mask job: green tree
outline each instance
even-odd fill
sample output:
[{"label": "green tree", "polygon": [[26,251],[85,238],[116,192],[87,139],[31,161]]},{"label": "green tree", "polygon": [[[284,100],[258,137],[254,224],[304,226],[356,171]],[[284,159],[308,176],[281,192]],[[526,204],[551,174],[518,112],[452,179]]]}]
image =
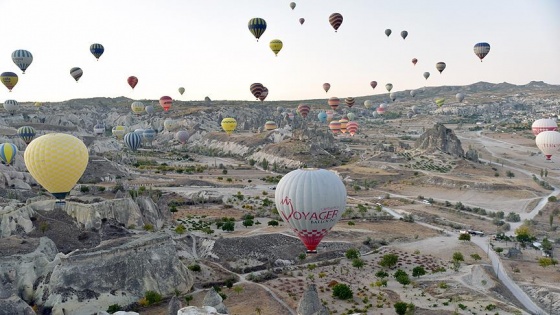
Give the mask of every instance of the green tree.
[{"label": "green tree", "polygon": [[475,259],[473,260],[478,261],[482,259],[480,255],[476,253],[470,255],[472,259]]},{"label": "green tree", "polygon": [[346,251],[345,255],[347,259],[355,259],[359,257],[360,257],[360,253],[358,249],[354,248],[351,248]]},{"label": "green tree", "polygon": [[250,226],[253,226],[254,225],[254,221],[251,219],[247,219],[243,221],[243,226],[247,227],[246,228]]},{"label": "green tree", "polygon": [[359,258],[354,258],[352,261],[352,266],[357,268],[359,269],[363,268],[363,267],[365,264],[364,260]]},{"label": "green tree", "polygon": [[185,295],[185,300],[187,304],[187,306],[189,306],[191,301],[193,300],[193,296],[191,295],[187,295],[186,297]]},{"label": "green tree", "polygon": [[227,231],[231,232],[234,231],[235,227],[235,223],[232,221],[226,221],[228,222],[224,222],[221,228],[222,228],[223,231]]},{"label": "green tree", "polygon": [[515,175],[512,171],[508,170],[507,172],[506,170],[506,176],[510,178],[516,177],[515,176]]},{"label": "green tree", "polygon": [[463,254],[459,252],[455,252],[454,254],[453,252],[452,260],[455,272],[456,271],[458,271],[461,263],[464,259]]},{"label": "green tree", "polygon": [[423,266],[417,266],[413,268],[412,272],[412,276],[418,278],[426,274],[426,271]]},{"label": "green tree", "polygon": [[242,286],[235,286],[231,289],[238,295],[244,290]]},{"label": "green tree", "polygon": [[470,241],[471,239],[471,235],[467,233],[461,233],[459,236],[459,240],[464,241]]},{"label": "green tree", "polygon": [[541,241],[542,250],[547,251],[552,251],[553,249],[553,245],[551,241],[547,238],[544,238],[542,242]]},{"label": "green tree", "polygon": [[525,243],[530,242],[533,238],[532,232],[530,228],[527,224],[523,224],[515,230],[516,239],[521,243]]},{"label": "green tree", "polygon": [[375,273],[375,276],[380,279],[382,279],[388,277],[389,275],[388,273],[382,270],[379,270],[379,271]]},{"label": "green tree", "polygon": [[404,286],[402,287],[404,287],[412,282],[410,280],[408,274],[405,273],[400,275],[396,278],[397,282],[398,282]]},{"label": "green tree", "polygon": [[268,221],[268,226],[272,226],[274,227],[279,225],[279,222],[276,220],[272,220]]},{"label": "green tree", "polygon": [[541,265],[544,269],[545,268],[549,266],[558,264],[558,261],[552,258],[548,257],[542,257],[538,260],[540,267]]},{"label": "green tree", "polygon": [[408,305],[407,303],[400,301],[399,301],[394,304],[395,312],[399,315],[405,315],[406,311],[407,311]]},{"label": "green tree", "polygon": [[332,288],[332,296],[342,300],[347,300],[352,298],[353,297],[353,293],[349,286],[345,284],[339,283]]},{"label": "green tree", "polygon": [[385,254],[380,261],[379,264],[383,267],[392,269],[393,268],[397,265],[399,257],[395,254]]}]

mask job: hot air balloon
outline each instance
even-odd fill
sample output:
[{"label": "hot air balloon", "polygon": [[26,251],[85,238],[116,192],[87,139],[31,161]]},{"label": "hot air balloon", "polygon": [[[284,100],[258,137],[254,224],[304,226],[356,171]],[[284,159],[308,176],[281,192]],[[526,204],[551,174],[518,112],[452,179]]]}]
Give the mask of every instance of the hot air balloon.
[{"label": "hot air balloon", "polygon": [[413,58],[412,61],[413,65],[416,65],[418,61],[418,59],[417,58]]},{"label": "hot air balloon", "polygon": [[303,25],[305,21],[305,19],[303,18],[299,18],[299,21],[301,25]]},{"label": "hot air balloon", "polygon": [[347,124],[349,120],[348,120],[346,116],[344,116],[339,120],[340,126],[340,130],[343,134],[346,133],[347,129]]},{"label": "hot air balloon", "polygon": [[443,98],[438,98],[434,100],[436,101],[435,102],[438,107],[440,107],[444,105],[445,101],[445,99]]},{"label": "hot air balloon", "polygon": [[258,99],[260,95],[263,90],[264,86],[260,83],[252,83],[250,87],[250,91],[254,96],[254,97]]},{"label": "hot air balloon", "polygon": [[36,133],[35,129],[33,127],[29,126],[23,126],[19,128],[18,127],[17,134],[28,146],[30,142],[32,142],[35,137]]},{"label": "hot air balloon", "polygon": [[181,96],[182,94],[183,96],[184,91],[185,93],[185,88],[184,87],[180,87],[178,90]]},{"label": "hot air balloon", "polygon": [[289,112],[287,113],[285,113],[285,119],[289,121],[292,121],[293,120],[295,115],[293,114],[295,113]]},{"label": "hot air balloon", "polygon": [[540,133],[546,131],[557,131],[558,127],[557,123],[554,119],[544,118],[543,119],[539,119],[533,122],[532,125],[532,133],[536,136]]},{"label": "hot air balloon", "polygon": [[0,74],[0,79],[2,82],[8,89],[11,92],[13,88],[18,82],[18,77],[15,73],[11,72],[2,72],[4,73]]},{"label": "hot air balloon", "polygon": [[446,64],[443,62],[439,62],[436,64],[436,68],[440,73],[440,75],[445,68],[446,68]]},{"label": "hot air balloon", "polygon": [[295,9],[296,5],[296,3],[295,2],[291,2],[290,5],[290,7],[293,11]]},{"label": "hot air balloon", "polygon": [[323,90],[324,88],[325,92],[328,92],[331,86],[329,83],[324,83],[323,86]]},{"label": "hot air balloon", "polygon": [[316,253],[318,245],[322,239],[340,219],[346,207],[346,188],[336,173],[322,169],[297,169],[283,176],[276,187],[275,198],[275,204],[281,217],[292,229],[306,247],[308,253]]},{"label": "hot air balloon", "polygon": [[23,74],[25,74],[26,69],[29,67],[33,60],[33,56],[32,55],[29,51],[20,49],[21,50],[16,50],[12,53],[11,58],[12,56],[12,61],[19,67]]},{"label": "hot air balloon", "polygon": [[392,32],[391,29],[387,29],[385,30],[385,34],[388,38],[390,36]]},{"label": "hot air balloon", "polygon": [[82,77],[83,73],[82,69],[78,67],[72,67],[70,71],[70,75],[74,78],[76,82]]},{"label": "hot air balloon", "polygon": [[389,96],[392,101],[395,101],[397,97],[397,96],[396,92],[391,92]]},{"label": "hot air balloon", "polygon": [[144,133],[144,129],[140,128],[138,128],[134,130],[134,133],[138,134],[142,139],[143,131]]},{"label": "hot air balloon", "polygon": [[323,111],[322,111],[320,112],[319,112],[317,116],[319,121],[323,123],[325,123],[327,120],[327,113]]},{"label": "hot air balloon", "polygon": [[151,114],[155,112],[155,108],[151,105],[149,105],[145,107],[145,109],[146,113]]},{"label": "hot air balloon", "polygon": [[306,118],[310,110],[310,106],[304,104],[300,104],[297,109],[297,112],[304,118]]},{"label": "hot air balloon", "polygon": [[328,101],[328,105],[334,110],[336,110],[338,107],[340,103],[340,99],[337,97],[330,97]]},{"label": "hot air balloon", "polygon": [[416,90],[411,90],[410,93],[411,96],[414,97],[415,97],[417,93]]},{"label": "hot air balloon", "polygon": [[142,138],[138,133],[134,132],[128,132],[124,137],[124,142],[127,147],[133,151],[135,151],[141,146]]},{"label": "hot air balloon", "polygon": [[15,158],[18,151],[16,145],[12,143],[4,143],[0,144],[0,159],[7,165],[8,165],[12,164]]},{"label": "hot air balloon", "polygon": [[42,102],[35,102],[34,105],[36,107],[41,107],[42,106]]},{"label": "hot air balloon", "polygon": [[179,130],[175,135],[175,139],[179,141],[180,143],[185,144],[188,140],[190,136],[188,131],[184,130]]},{"label": "hot air balloon", "polygon": [[389,83],[388,82],[385,86],[388,92],[390,92],[392,90],[393,86],[393,84]]},{"label": "hot air balloon", "polygon": [[278,106],[276,110],[277,110],[277,113],[282,113],[283,109],[283,107],[279,106]]},{"label": "hot air balloon", "polygon": [[333,120],[334,116],[334,111],[332,110],[328,110],[326,111],[327,117],[327,122],[331,122]]},{"label": "hot air balloon", "polygon": [[336,32],[342,23],[343,21],[343,16],[339,13],[334,13],[329,16],[329,22]]},{"label": "hot air balloon", "polygon": [[142,135],[143,139],[148,142],[151,143],[155,137],[156,135],[156,131],[152,129],[145,129]]},{"label": "hot air balloon", "polygon": [[274,52],[276,56],[280,51],[282,49],[283,45],[282,41],[278,39],[273,39],[275,40],[271,40],[269,44],[270,49]]},{"label": "hot air balloon", "polygon": [[95,135],[103,135],[105,131],[105,126],[103,124],[99,124],[99,123],[95,125],[94,124],[93,131]]},{"label": "hot air balloon", "polygon": [[126,128],[123,126],[117,126],[113,128],[112,129],[112,135],[118,139],[122,139],[124,136],[126,132]]},{"label": "hot air balloon", "polygon": [[366,100],[365,102],[364,100],[364,106],[367,110],[368,109],[373,105],[373,102],[370,100]]},{"label": "hot air balloon", "polygon": [[97,43],[90,45],[90,51],[95,57],[98,60],[104,52],[104,48],[103,45]]},{"label": "hot air balloon", "polygon": [[335,135],[341,132],[341,124],[338,120],[334,120],[329,123],[329,128],[334,135],[335,133]]},{"label": "hot air balloon", "polygon": [[4,101],[3,106],[6,111],[11,115],[15,114],[14,113],[18,108],[19,103],[15,100],[10,100],[12,99]]},{"label": "hot air balloon", "polygon": [[386,109],[386,108],[382,106],[380,106],[384,104],[381,104],[376,110],[376,113],[380,115],[383,115],[385,113]]},{"label": "hot air balloon", "polygon": [[39,137],[32,142],[25,151],[24,155],[24,159],[27,169],[34,179],[40,184],[57,199],[63,202],[64,199],[77,182],[84,172],[87,166],[89,157],[87,148],[81,140],[71,135],[62,133],[50,133]]},{"label": "hot air balloon", "polygon": [[269,91],[266,87],[263,86],[262,90],[259,96],[258,95],[258,99],[262,102],[265,100],[268,95]]},{"label": "hot air balloon", "polygon": [[127,80],[128,83],[131,88],[134,89],[138,82],[138,78],[135,76],[129,76]]},{"label": "hot air balloon", "polygon": [[376,85],[377,87],[377,82],[376,81],[372,81],[371,80],[370,85],[372,88],[373,89],[375,89]]},{"label": "hot air balloon", "polygon": [[355,103],[355,99],[352,97],[348,97],[346,98],[345,99],[345,103],[350,109]]},{"label": "hot air balloon", "polygon": [[351,121],[355,120],[356,116],[353,112],[350,112],[346,114],[347,117],[349,121]]},{"label": "hot air balloon", "polygon": [[457,93],[456,96],[456,100],[460,103],[464,100],[465,96],[463,93]]},{"label": "hot air balloon", "polygon": [[162,96],[159,101],[160,104],[166,113],[171,107],[172,105],[172,98],[168,96]]},{"label": "hot air balloon", "polygon": [[401,32],[401,37],[404,39],[402,40],[406,39],[407,35],[408,37],[408,32],[405,30]]},{"label": "hot air balloon", "polygon": [[233,118],[225,118],[221,121],[221,125],[224,131],[229,135],[231,135],[236,128],[237,127],[237,123],[235,119]]},{"label": "hot air balloon", "polygon": [[473,49],[475,54],[479,57],[479,58],[482,63],[482,59],[488,54],[490,50],[490,46],[487,42],[476,43]]},{"label": "hot air balloon", "polygon": [[170,118],[166,118],[168,119],[165,119],[163,124],[164,130],[168,131],[169,132],[175,130],[178,125],[178,123],[174,120]]},{"label": "hot air balloon", "polygon": [[357,134],[358,128],[358,123],[354,121],[349,121],[347,124],[346,128],[348,132],[351,136],[354,136],[356,132]]},{"label": "hot air balloon", "polygon": [[264,128],[267,132],[268,131],[274,130],[278,128],[278,126],[276,122],[272,121],[269,120],[268,122],[267,120],[264,126]]},{"label": "hot air balloon", "polygon": [[429,78],[430,74],[429,72],[425,72],[424,71],[423,76],[426,80]]},{"label": "hot air balloon", "polygon": [[551,160],[551,156],[556,153],[557,153],[560,147],[560,133],[556,131],[541,131],[536,137],[535,141],[537,146],[542,152],[545,156],[547,160]]},{"label": "hot air balloon", "polygon": [[141,114],[145,111],[145,107],[143,103],[139,101],[136,101],[131,104],[131,109],[133,113],[139,115]]},{"label": "hot air balloon", "polygon": [[248,27],[250,31],[255,37],[258,41],[259,39],[265,31],[266,30],[267,24],[265,20],[261,18],[253,18],[248,22]]}]

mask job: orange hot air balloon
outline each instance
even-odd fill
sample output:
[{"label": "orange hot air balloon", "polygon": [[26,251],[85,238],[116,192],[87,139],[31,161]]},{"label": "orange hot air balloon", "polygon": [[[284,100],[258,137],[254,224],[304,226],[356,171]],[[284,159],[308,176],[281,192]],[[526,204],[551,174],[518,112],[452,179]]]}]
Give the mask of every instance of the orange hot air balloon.
[{"label": "orange hot air balloon", "polygon": [[164,110],[165,111],[167,112],[171,107],[172,105],[172,98],[168,96],[162,96],[159,101],[160,104]]},{"label": "orange hot air balloon", "polygon": [[354,121],[349,121],[346,126],[347,132],[352,136],[356,135],[355,134],[358,130],[358,123]]},{"label": "orange hot air balloon", "polygon": [[334,121],[334,120],[329,123],[329,128],[334,135],[335,133],[335,135],[341,132],[341,123],[338,121]]},{"label": "orange hot air balloon", "polygon": [[343,118],[339,120],[340,126],[340,130],[343,134],[346,133],[347,129],[347,125],[349,121],[345,115]]},{"label": "orange hot air balloon", "polygon": [[337,97],[331,97],[328,101],[328,105],[334,110],[336,110],[340,104],[340,99]]}]

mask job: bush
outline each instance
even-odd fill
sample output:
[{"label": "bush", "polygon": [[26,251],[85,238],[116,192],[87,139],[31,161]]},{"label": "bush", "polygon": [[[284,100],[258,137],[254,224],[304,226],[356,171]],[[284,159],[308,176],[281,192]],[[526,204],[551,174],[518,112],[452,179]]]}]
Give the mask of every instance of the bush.
[{"label": "bush", "polygon": [[268,223],[269,226],[278,226],[279,224],[280,223],[276,220],[270,220]]},{"label": "bush", "polygon": [[184,225],[180,224],[175,228],[175,232],[178,234],[184,234],[186,231],[186,227]]},{"label": "bush", "polygon": [[80,191],[83,193],[89,192],[89,190],[90,190],[88,186],[82,185],[80,187]]},{"label": "bush", "polygon": [[557,197],[555,196],[551,196],[549,197],[548,198],[548,202],[555,202],[557,201]]},{"label": "bush", "polygon": [[355,259],[359,257],[360,257],[360,253],[358,249],[354,248],[351,248],[346,251],[345,255],[347,259]]},{"label": "bush", "polygon": [[342,300],[347,300],[352,298],[353,297],[353,293],[349,286],[348,285],[339,283],[339,284],[334,285],[332,289],[332,296]]},{"label": "bush", "polygon": [[107,313],[113,314],[114,313],[122,310],[121,306],[118,304],[113,304],[109,306],[107,310]]},{"label": "bush", "polygon": [[193,265],[189,265],[188,268],[189,270],[197,272],[201,271],[201,268],[199,264],[191,264]]},{"label": "bush", "polygon": [[147,291],[145,294],[145,298],[149,306],[150,305],[151,305],[161,301],[162,300],[162,296],[158,292],[152,291]]}]

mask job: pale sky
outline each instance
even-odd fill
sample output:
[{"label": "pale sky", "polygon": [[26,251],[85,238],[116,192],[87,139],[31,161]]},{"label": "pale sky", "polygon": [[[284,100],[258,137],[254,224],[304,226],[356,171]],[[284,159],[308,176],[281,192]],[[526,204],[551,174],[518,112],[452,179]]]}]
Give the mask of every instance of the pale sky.
[{"label": "pale sky", "polygon": [[[480,81],[525,84],[533,80],[560,85],[560,0],[296,0],[296,9],[290,10],[290,1],[272,0],[0,0],[2,31],[0,38],[0,72],[11,71],[19,75],[19,81],[12,92],[0,84],[0,103],[9,98],[19,101],[60,101],[79,98],[124,96],[133,99],[158,99],[166,94],[177,100],[202,100],[206,95],[215,100],[255,100],[249,90],[250,83],[260,82],[270,90],[267,100],[292,100],[386,94],[385,83],[393,83],[393,91],[445,85],[466,85]],[[25,74],[11,61],[11,53],[17,49],[27,49],[35,58]],[[267,20],[268,27],[258,43],[248,29],[248,22],[253,16]],[[472,50],[477,42],[489,42],[491,50],[482,63]],[[343,14],[344,21],[336,33],[327,20],[334,11]],[[92,43],[101,43],[106,49],[99,61],[89,52]],[[268,46],[272,39],[281,39],[284,46],[276,58]],[[81,67],[85,73],[77,84],[69,74],[71,67]],[[139,77],[139,84],[133,91],[125,81],[132,75]],[[440,60],[448,65],[441,75],[434,67]],[[332,85],[327,95],[321,87],[326,81]],[[400,36],[401,30],[409,31],[405,41]],[[182,86],[187,90],[182,97],[177,90]],[[378,86],[373,90],[368,83],[378,81]],[[388,28],[393,31],[389,38],[383,32]],[[421,75],[427,71],[431,74],[427,81]],[[412,58],[419,60],[413,67]],[[303,26],[297,20],[305,18]]]}]

